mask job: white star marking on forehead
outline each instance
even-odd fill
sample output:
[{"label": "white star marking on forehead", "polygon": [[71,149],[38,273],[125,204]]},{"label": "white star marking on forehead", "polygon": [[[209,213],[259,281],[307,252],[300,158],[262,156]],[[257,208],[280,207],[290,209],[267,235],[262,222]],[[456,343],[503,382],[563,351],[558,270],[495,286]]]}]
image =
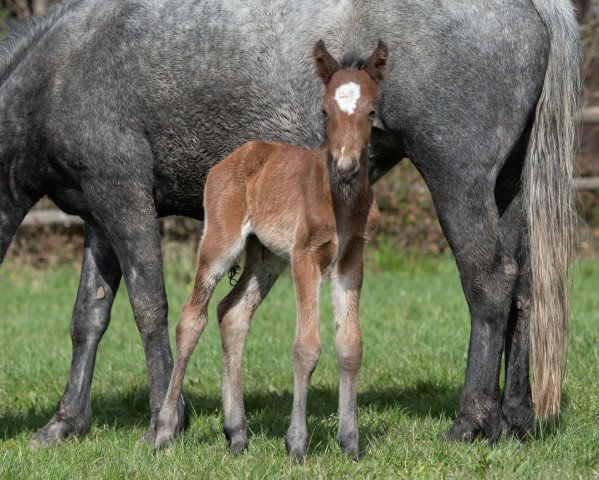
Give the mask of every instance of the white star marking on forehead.
[{"label": "white star marking on forehead", "polygon": [[357,102],[360,97],[360,85],[353,82],[349,82],[339,86],[335,93],[335,99],[341,110],[350,115],[354,113],[357,103]]}]

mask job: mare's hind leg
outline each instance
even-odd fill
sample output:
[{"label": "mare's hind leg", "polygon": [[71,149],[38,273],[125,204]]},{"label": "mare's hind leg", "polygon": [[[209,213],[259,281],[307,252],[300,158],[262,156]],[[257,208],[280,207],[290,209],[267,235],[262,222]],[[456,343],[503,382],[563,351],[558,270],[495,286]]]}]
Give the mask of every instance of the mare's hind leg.
[{"label": "mare's hind leg", "polygon": [[82,435],[88,432],[91,422],[91,389],[93,373],[98,345],[109,323],[112,304],[121,279],[121,271],[115,254],[109,242],[98,228],[86,223],[84,251],[80,283],[71,323],[72,353],[72,362],[65,391],[60,400],[54,415],[47,425],[34,435],[31,442],[32,447],[46,446],[63,440],[72,435]]},{"label": "mare's hind leg", "polygon": [[[449,439],[472,440],[480,434],[490,442],[495,442],[501,434],[501,415],[499,405],[499,376],[508,318],[519,270],[517,259],[517,242],[513,241],[512,226],[507,212],[500,216],[494,195],[495,180],[486,173],[482,165],[478,172],[473,170],[467,175],[456,174],[443,178],[443,182],[436,182],[431,171],[423,171],[433,197],[441,225],[455,256],[471,317],[471,331],[466,374],[457,417],[448,433]],[[444,172],[447,176],[451,170],[445,168]]]},{"label": "mare's hind leg", "polygon": [[238,216],[230,209],[223,207],[223,211],[230,211],[230,217],[219,219],[210,219],[200,245],[198,263],[193,290],[183,307],[176,330],[176,358],[167,392],[156,423],[155,450],[162,448],[175,437],[176,427],[180,420],[177,408],[177,403],[180,397],[184,375],[190,358],[208,319],[207,312],[208,303],[218,282],[229,270],[243,249],[246,239],[242,232],[243,212]]},{"label": "mare's hind leg", "polygon": [[[524,144],[519,144],[506,163],[499,176],[495,190],[496,200],[500,211],[505,210],[501,218],[503,243],[510,246],[518,263],[519,272],[512,298],[505,339],[505,386],[501,403],[503,433],[511,433],[520,438],[524,438],[533,426],[534,416],[529,375],[529,334],[530,312],[530,285],[529,246],[526,239],[526,215],[518,183],[521,177],[521,167],[525,160],[526,151]],[[522,138],[528,137],[526,132]]]},{"label": "mare's hind leg", "polygon": [[242,453],[247,447],[247,436],[246,419],[243,401],[242,364],[245,339],[254,313],[268,293],[287,263],[263,247],[255,237],[250,237],[248,241],[244,271],[233,289],[220,303],[217,309],[223,350],[223,390],[224,432],[233,453]]},{"label": "mare's hind leg", "polygon": [[[521,245],[519,259],[520,271],[512,302],[505,342],[505,386],[501,404],[504,433],[510,433],[521,439],[525,438],[532,429],[534,422],[534,413],[529,372],[529,348],[530,342],[529,331],[531,307],[530,300],[530,274],[528,260],[528,245]],[[524,242],[523,235],[520,242]]]}]

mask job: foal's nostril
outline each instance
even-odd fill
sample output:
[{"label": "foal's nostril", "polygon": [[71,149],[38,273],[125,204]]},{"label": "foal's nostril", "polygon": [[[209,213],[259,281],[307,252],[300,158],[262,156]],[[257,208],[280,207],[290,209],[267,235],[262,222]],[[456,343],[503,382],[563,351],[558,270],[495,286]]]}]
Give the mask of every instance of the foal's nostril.
[{"label": "foal's nostril", "polygon": [[359,171],[359,161],[337,161],[335,164],[335,168],[340,178],[345,182],[350,182],[356,179],[358,175]]}]

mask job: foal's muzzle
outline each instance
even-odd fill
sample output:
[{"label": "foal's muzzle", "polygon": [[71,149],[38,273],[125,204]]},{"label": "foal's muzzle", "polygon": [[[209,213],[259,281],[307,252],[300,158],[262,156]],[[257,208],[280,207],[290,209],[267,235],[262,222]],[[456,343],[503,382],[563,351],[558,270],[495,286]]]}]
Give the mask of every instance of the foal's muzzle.
[{"label": "foal's muzzle", "polygon": [[334,171],[336,176],[341,180],[346,183],[350,183],[354,181],[358,176],[360,168],[360,164],[359,159],[334,159],[333,166]]}]

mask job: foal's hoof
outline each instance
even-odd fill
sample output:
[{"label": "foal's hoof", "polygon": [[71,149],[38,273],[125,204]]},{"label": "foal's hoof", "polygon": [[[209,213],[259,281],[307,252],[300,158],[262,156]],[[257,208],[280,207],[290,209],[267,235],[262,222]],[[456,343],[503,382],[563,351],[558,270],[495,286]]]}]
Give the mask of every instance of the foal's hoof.
[{"label": "foal's hoof", "polygon": [[247,430],[245,426],[242,427],[232,428],[225,427],[223,430],[226,438],[228,442],[231,453],[238,455],[244,453],[248,448]]},{"label": "foal's hoof", "polygon": [[243,454],[248,448],[248,444],[247,440],[238,440],[230,442],[230,450],[232,454],[238,455]]},{"label": "foal's hoof", "polygon": [[45,426],[33,435],[30,444],[30,449],[34,449],[49,447],[60,443],[73,436],[80,436],[84,435],[89,431],[90,425],[90,421],[81,417],[65,418],[55,415]]},{"label": "foal's hoof", "polygon": [[303,437],[291,436],[288,433],[285,438],[285,443],[286,449],[289,455],[292,459],[296,461],[300,461],[304,460],[307,454],[307,436]]},{"label": "foal's hoof", "polygon": [[182,396],[177,406],[177,410],[173,411],[161,410],[155,419],[153,418],[150,423],[149,429],[140,442],[149,444],[154,446],[154,452],[161,449],[174,439],[175,435],[185,430],[189,427],[189,417],[186,403]]},{"label": "foal's hoof", "polygon": [[354,459],[354,460],[358,460],[359,448],[359,435],[357,430],[353,430],[342,434],[339,434],[337,440],[343,454]]}]

